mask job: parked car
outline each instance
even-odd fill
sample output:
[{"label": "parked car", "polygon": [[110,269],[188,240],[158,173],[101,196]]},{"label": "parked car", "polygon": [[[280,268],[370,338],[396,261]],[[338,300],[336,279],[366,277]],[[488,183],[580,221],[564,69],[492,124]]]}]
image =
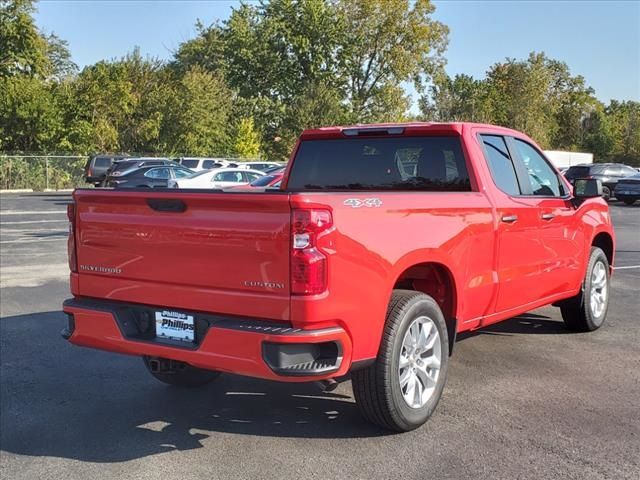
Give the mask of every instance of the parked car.
[{"label": "parked car", "polygon": [[635,201],[640,200],[640,173],[638,173],[619,180],[615,187],[614,194],[615,197],[628,205],[632,205]]},{"label": "parked car", "polygon": [[282,168],[282,164],[275,162],[238,162],[237,167],[243,169],[250,169],[262,171],[266,171],[267,169],[276,168]]},{"label": "parked car", "polygon": [[146,165],[144,166],[130,169],[120,172],[114,172],[112,176],[107,177],[106,186],[117,188],[151,188],[166,187],[169,180],[185,178],[196,173],[191,170],[178,165]]},{"label": "parked car", "polygon": [[271,189],[280,187],[281,182],[284,175],[282,171],[281,173],[269,174],[265,175],[254,180],[250,183],[246,185],[237,186],[233,186],[227,189],[229,191],[252,191],[256,189]]},{"label": "parked car", "polygon": [[264,173],[266,174],[270,174],[278,172],[284,172],[286,169],[286,165],[277,165],[279,166],[270,167],[263,170]]},{"label": "parked car", "polygon": [[115,155],[103,154],[101,155],[95,155],[90,157],[85,166],[85,179],[87,183],[91,183],[99,187],[105,180],[107,172],[114,162],[127,158],[125,155]]},{"label": "parked car", "polygon": [[138,168],[146,166],[157,166],[161,165],[174,166],[180,166],[178,163],[167,158],[151,157],[136,157],[134,158],[128,158],[114,162],[111,167],[107,170],[104,184],[106,184],[106,178],[113,177],[118,177]]},{"label": "parked car", "polygon": [[[177,386],[202,386],[224,372],[287,382],[315,382],[330,390],[350,373],[356,402],[364,417],[385,428],[401,432],[419,427],[434,411],[446,384],[449,358],[457,333],[475,330],[546,305],[558,305],[567,328],[588,332],[601,328],[607,315],[616,242],[609,207],[601,197],[601,185],[598,179],[576,179],[573,190],[530,138],[514,130],[495,126],[461,123],[413,123],[304,130],[280,190],[233,193],[168,190],[158,193],[76,190],[68,208],[71,298],[62,306],[69,319],[62,336],[76,345],[141,356],[152,377]],[[158,396],[155,390],[149,392],[149,402]]]},{"label": "parked car", "polygon": [[208,158],[186,157],[176,160],[182,165],[194,171],[199,171],[220,168],[236,167],[237,163],[221,158]]},{"label": "parked car", "polygon": [[173,180],[168,183],[169,188],[195,188],[216,189],[248,184],[264,175],[264,173],[256,170],[251,170],[236,168],[224,168],[222,169],[206,170],[198,172],[188,177]]},{"label": "parked car", "polygon": [[635,174],[635,169],[627,165],[615,163],[596,163],[592,164],[587,164],[571,166],[564,175],[572,184],[577,178],[594,178],[600,180],[602,187],[603,197],[607,200],[612,197],[615,187],[619,180]]}]

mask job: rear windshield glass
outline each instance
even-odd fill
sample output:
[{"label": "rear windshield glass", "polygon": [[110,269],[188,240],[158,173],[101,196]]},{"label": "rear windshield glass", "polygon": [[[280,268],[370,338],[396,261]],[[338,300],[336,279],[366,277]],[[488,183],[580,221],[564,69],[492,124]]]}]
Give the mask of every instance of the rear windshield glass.
[{"label": "rear windshield glass", "polygon": [[99,157],[94,159],[94,167],[108,167],[112,164],[111,158]]},{"label": "rear windshield glass", "polygon": [[573,166],[568,169],[565,173],[565,177],[569,178],[573,178],[588,177],[590,174],[590,167],[586,166]]},{"label": "rear windshield glass", "polygon": [[184,166],[188,168],[197,168],[198,166],[199,160],[195,159],[184,159],[179,163]]},{"label": "rear windshield glass", "polygon": [[297,153],[288,184],[290,190],[357,190],[398,191],[412,190],[419,191],[471,191],[468,173],[459,137],[447,136],[431,136],[433,137],[367,138],[324,140],[308,140],[302,142]]},{"label": "rear windshield glass", "polygon": [[130,168],[135,166],[138,162],[136,161],[122,161],[114,164],[112,168],[112,171],[122,171]]}]

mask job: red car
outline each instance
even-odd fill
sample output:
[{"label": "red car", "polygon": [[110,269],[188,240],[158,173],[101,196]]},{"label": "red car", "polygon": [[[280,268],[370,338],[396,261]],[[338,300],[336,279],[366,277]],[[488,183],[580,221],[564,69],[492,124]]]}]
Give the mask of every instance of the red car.
[{"label": "red car", "polygon": [[63,303],[70,322],[62,335],[74,344],[142,357],[151,374],[163,382],[183,386],[205,385],[222,372],[289,382],[321,381],[328,388],[350,376],[358,407],[367,419],[390,430],[405,431],[418,427],[432,414],[444,388],[448,363],[457,333],[477,329],[545,305],[558,305],[568,328],[583,331],[597,330],[606,318],[614,253],[614,235],[610,214],[597,179],[581,179],[572,188],[530,138],[514,130],[487,125],[413,123],[315,129],[303,132],[290,160],[279,191],[229,192],[198,190],[75,190],[70,208],[69,260],[72,298]]},{"label": "red car", "polygon": [[284,175],[284,169],[277,171],[276,173],[272,173],[268,174],[256,179],[247,185],[243,185],[232,187],[225,189],[227,191],[254,191],[257,189],[278,188],[280,186],[282,179]]}]

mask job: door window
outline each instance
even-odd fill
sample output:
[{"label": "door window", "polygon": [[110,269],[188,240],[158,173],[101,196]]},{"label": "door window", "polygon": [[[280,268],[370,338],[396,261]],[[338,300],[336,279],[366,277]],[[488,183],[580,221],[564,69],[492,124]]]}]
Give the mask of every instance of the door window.
[{"label": "door window", "polygon": [[243,182],[243,180],[241,172],[220,172],[214,176],[214,182],[228,182],[239,183]]},{"label": "door window", "polygon": [[519,139],[515,139],[515,144],[521,160],[524,164],[527,172],[527,176],[531,185],[532,194],[540,196],[561,196],[565,193],[563,188],[556,173],[542,155],[531,145]]},{"label": "door window", "polygon": [[173,169],[174,175],[177,178],[183,178],[189,176],[193,173],[192,171],[184,169]]},{"label": "door window", "polygon": [[504,138],[502,136],[490,135],[481,135],[486,157],[488,162],[493,179],[497,187],[504,192],[510,195],[519,195],[521,193],[513,163],[508,151]]},{"label": "door window", "polygon": [[261,177],[262,176],[255,173],[249,172],[244,172],[244,174],[246,178],[244,181],[249,182],[251,182]]},{"label": "door window", "polygon": [[170,173],[168,168],[155,168],[150,170],[144,175],[149,178],[160,179],[167,179],[170,177]]}]

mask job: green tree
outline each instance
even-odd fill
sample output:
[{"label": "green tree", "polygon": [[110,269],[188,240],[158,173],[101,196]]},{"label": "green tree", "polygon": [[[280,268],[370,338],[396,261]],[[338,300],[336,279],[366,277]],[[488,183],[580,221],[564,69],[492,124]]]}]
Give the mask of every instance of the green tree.
[{"label": "green tree", "polygon": [[[338,119],[353,122],[400,119],[406,116],[409,100],[402,86],[403,82],[413,82],[421,89],[425,80],[442,66],[447,34],[446,27],[432,18],[434,7],[428,0],[298,0],[274,0],[256,4],[243,4],[233,11],[227,22],[204,28],[200,24],[198,37],[180,46],[172,67],[177,71],[184,71],[195,63],[210,71],[223,72],[228,84],[238,95],[238,101],[245,116],[252,115],[263,136],[263,148],[269,158],[283,158],[295,132],[310,125],[301,122],[315,119],[333,123]],[[320,99],[310,98],[310,92],[322,89]],[[324,104],[329,114],[318,114]]]},{"label": "green tree", "polygon": [[404,90],[400,88],[402,82],[412,81],[420,92],[426,80],[441,70],[444,60],[442,56],[447,46],[448,28],[431,17],[436,7],[428,0],[337,0],[338,17],[343,28],[340,33],[340,42],[337,49],[341,76],[345,78],[347,95],[354,118],[358,121],[379,121],[388,119],[387,112],[395,116],[408,105]]},{"label": "green tree", "polygon": [[460,74],[452,78],[445,75],[440,75],[434,80],[434,84],[429,88],[429,95],[423,96],[420,100],[420,108],[426,120],[436,121],[461,121],[484,122],[491,121],[488,98],[488,85],[486,81],[477,80],[468,75]]},{"label": "green tree", "polygon": [[235,133],[233,137],[232,150],[233,154],[245,159],[254,159],[259,158],[261,151],[261,141],[259,132],[257,131],[252,117],[240,119],[235,129]]},{"label": "green tree", "polygon": [[0,150],[14,152],[50,152],[55,151],[62,126],[60,108],[49,86],[36,78],[24,75],[0,78]]},{"label": "green tree", "polygon": [[164,136],[166,143],[164,147],[167,151],[188,155],[206,156],[224,154],[229,143],[227,128],[233,104],[233,95],[226,85],[221,75],[205,71],[198,67],[192,67],[178,83],[176,92],[175,101],[171,103],[165,122]]},{"label": "green tree", "polygon": [[46,54],[46,42],[35,25],[32,16],[35,10],[33,0],[13,0],[9,1],[3,0],[0,4],[0,77],[22,74],[46,76],[49,72],[49,61]]}]

